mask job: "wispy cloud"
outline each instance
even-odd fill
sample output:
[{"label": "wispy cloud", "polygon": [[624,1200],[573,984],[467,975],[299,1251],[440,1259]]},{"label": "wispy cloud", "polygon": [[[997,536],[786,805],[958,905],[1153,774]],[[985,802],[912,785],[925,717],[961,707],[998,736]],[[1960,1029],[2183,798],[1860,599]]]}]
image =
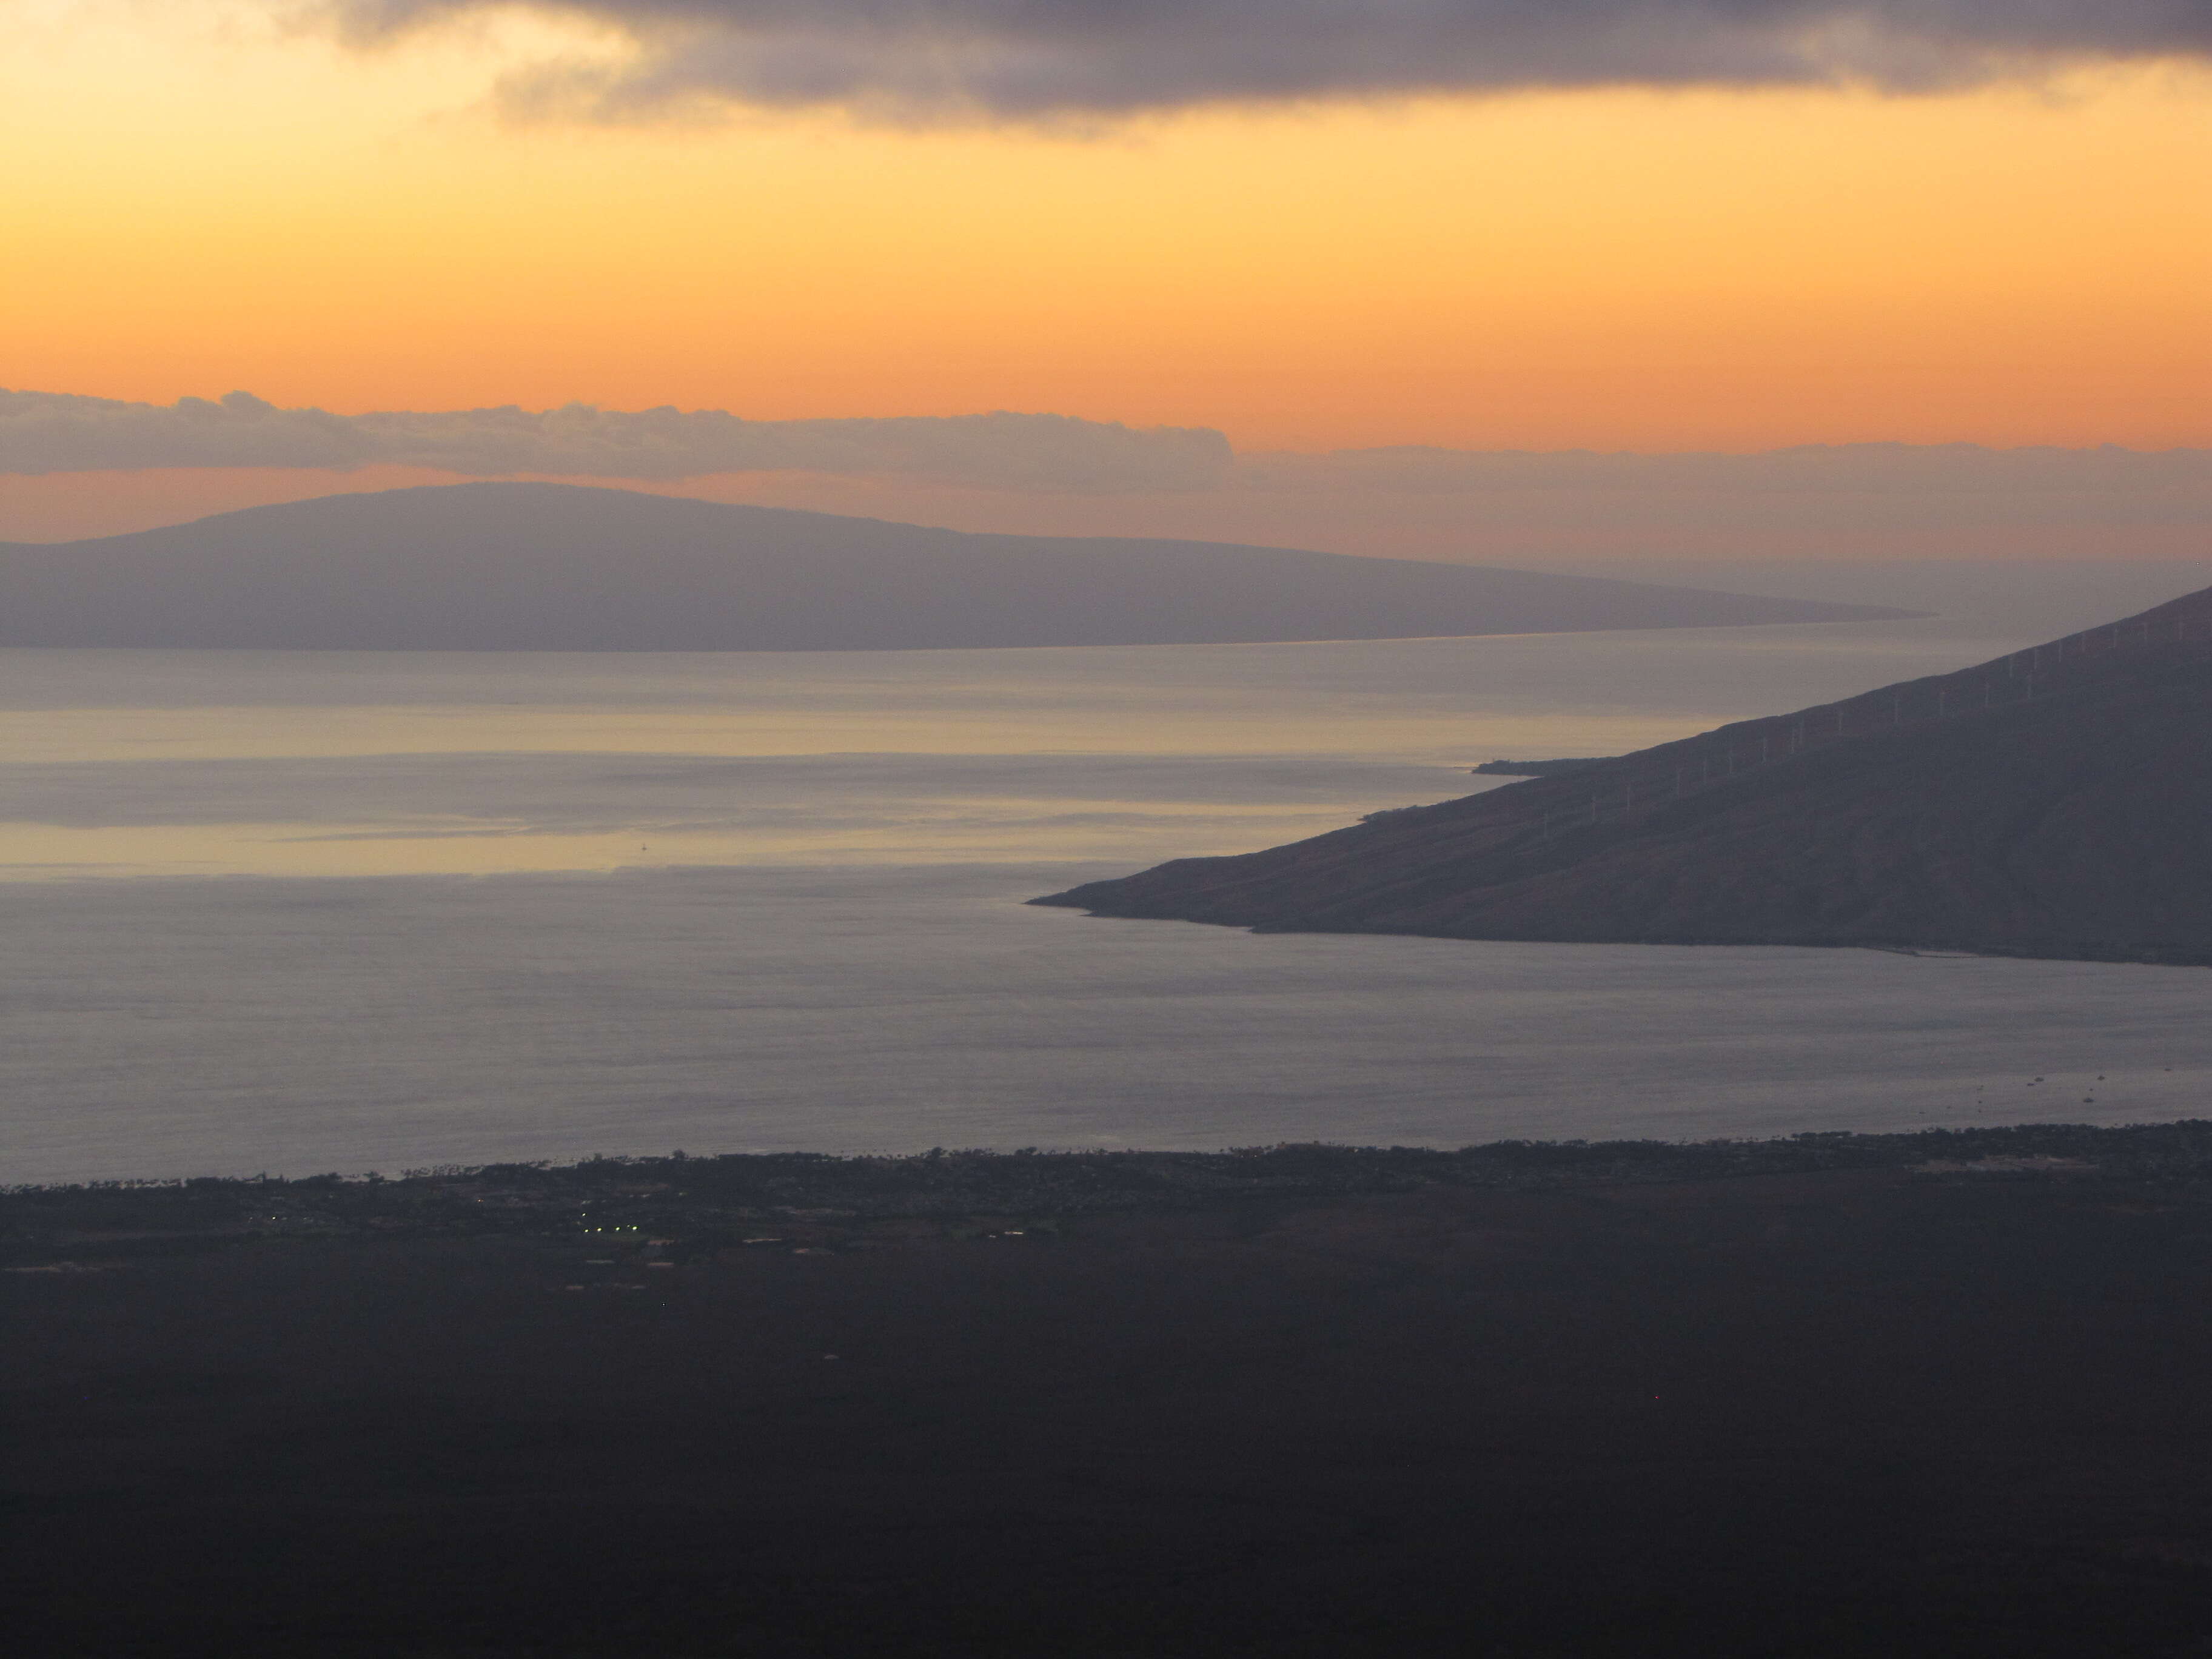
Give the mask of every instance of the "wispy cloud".
[{"label": "wispy cloud", "polygon": [[[544,64],[509,79],[503,98],[522,112],[607,120],[641,119],[715,102],[772,106],[841,106],[904,121],[1034,120],[1103,116],[1218,102],[1610,85],[1741,87],[1863,84],[1893,91],[1930,90],[2043,71],[2076,62],[2212,54],[2212,6],[2204,0],[537,0],[534,9],[610,27],[634,48],[624,61]],[[349,40],[368,42],[513,6],[513,0],[316,0],[320,14]]]},{"label": "wispy cloud", "polygon": [[1869,522],[1885,512],[1910,514],[1918,522],[1948,511],[2047,520],[2203,522],[2212,519],[2212,449],[2137,451],[2116,446],[1991,447],[1969,443],[1929,445],[1872,442],[1794,447],[1747,453],[1474,451],[1407,447],[1310,453],[1259,453],[1240,456],[1231,478],[1237,488],[1261,494],[1370,499],[1466,498],[1549,514],[1567,501],[1583,515],[1663,516],[1676,501],[1706,516],[1729,502],[1738,513]]},{"label": "wispy cloud", "polygon": [[1048,414],[994,413],[963,416],[750,421],[718,410],[612,411],[580,404],[538,412],[513,408],[338,416],[314,408],[282,409],[242,392],[214,402],[191,397],[167,406],[49,392],[0,391],[0,472],[22,474],[161,468],[229,467],[350,469],[372,465],[416,465],[472,477],[540,475],[659,481],[728,472],[789,471],[905,477],[985,489],[1103,492],[1194,489],[1212,484],[1231,464],[1228,441],[1206,428],[1137,428]]}]

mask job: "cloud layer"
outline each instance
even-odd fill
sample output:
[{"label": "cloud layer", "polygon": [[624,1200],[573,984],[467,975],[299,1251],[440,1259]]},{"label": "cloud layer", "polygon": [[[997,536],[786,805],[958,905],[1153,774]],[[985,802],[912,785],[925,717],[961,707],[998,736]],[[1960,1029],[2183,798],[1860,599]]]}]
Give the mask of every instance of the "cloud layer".
[{"label": "cloud layer", "polygon": [[1398,512],[1425,498],[1481,500],[1500,520],[1556,517],[1565,502],[1582,518],[1611,515],[1646,523],[1685,517],[1711,523],[2018,521],[2212,522],[2212,449],[2140,451],[2118,447],[1992,448],[1970,443],[1808,445],[1749,453],[1465,451],[1414,446],[1321,453],[1266,453],[1240,456],[1232,478],[1238,488],[1262,494],[1391,501]]},{"label": "cloud layer", "polygon": [[337,416],[316,409],[281,409],[244,392],[163,406],[58,393],[0,391],[0,476],[185,468],[350,471],[375,465],[419,467],[468,477],[530,476],[659,482],[733,473],[799,474],[1001,495],[1276,500],[1294,514],[1339,505],[1382,524],[1442,514],[1467,524],[1589,522],[1888,526],[1967,523],[2212,523],[2212,451],[1877,443],[1802,447],[1751,453],[1469,451],[1419,447],[1328,452],[1235,453],[1223,434],[1206,428],[1139,428],[1045,413],[763,422],[714,411],[499,409]]},{"label": "cloud layer", "polygon": [[[1613,85],[1870,85],[1897,91],[1938,89],[2085,61],[2212,54],[2212,0],[536,0],[536,9],[609,27],[634,48],[622,61],[544,64],[508,82],[505,100],[525,112],[630,120],[703,104],[848,106],[898,119],[1045,119],[1118,114],[1215,102]],[[372,42],[447,20],[511,8],[510,0],[321,0],[322,12],[349,40]]]},{"label": "cloud layer", "polygon": [[1138,428],[1042,413],[758,422],[720,411],[610,411],[580,404],[535,413],[517,408],[337,416],[316,409],[281,409],[241,391],[216,402],[188,397],[170,406],[46,392],[0,391],[0,473],[25,474],[181,467],[338,468],[389,464],[435,469],[470,477],[540,475],[661,481],[731,471],[794,471],[905,477],[991,489],[1104,492],[1199,489],[1215,483],[1231,463],[1229,443],[1219,433],[1202,428]]}]

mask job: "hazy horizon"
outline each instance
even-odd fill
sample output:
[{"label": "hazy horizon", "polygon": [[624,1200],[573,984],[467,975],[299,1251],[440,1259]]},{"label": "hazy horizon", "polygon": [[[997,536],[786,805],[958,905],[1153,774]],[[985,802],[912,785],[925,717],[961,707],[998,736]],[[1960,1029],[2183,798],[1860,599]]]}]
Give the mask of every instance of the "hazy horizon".
[{"label": "hazy horizon", "polygon": [[245,394],[163,405],[0,390],[0,542],[55,542],[139,532],[256,506],[487,479],[579,483],[697,500],[873,518],[969,532],[1223,541],[1365,556],[1545,569],[1803,563],[2204,562],[2212,530],[2212,447],[1856,442],[1719,451],[1470,450],[1423,445],[1328,452],[1254,450],[1205,428],[1146,428],[1050,414],[750,421],[719,410],[485,410],[345,416],[276,407]]}]

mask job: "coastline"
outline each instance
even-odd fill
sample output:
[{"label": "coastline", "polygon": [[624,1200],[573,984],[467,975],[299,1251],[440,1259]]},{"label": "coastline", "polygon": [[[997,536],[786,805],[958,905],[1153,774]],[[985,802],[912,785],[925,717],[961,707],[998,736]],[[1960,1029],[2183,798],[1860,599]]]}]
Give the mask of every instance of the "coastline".
[{"label": "coastline", "polygon": [[924,1219],[956,1227],[976,1218],[1023,1217],[1048,1227],[1073,1217],[1368,1197],[1431,1189],[1550,1191],[1873,1170],[1911,1175],[1932,1164],[1971,1168],[2041,1159],[2121,1182],[2212,1179],[2212,1119],[2112,1127],[2053,1122],[1876,1133],[1813,1132],[1767,1139],[1503,1141],[1455,1149],[1291,1143],[1212,1152],[939,1149],[916,1154],[744,1153],[435,1166],[397,1174],[215,1176],[0,1188],[0,1268],[35,1272],[40,1254],[65,1244],[112,1260],[301,1239],[507,1237],[571,1241],[617,1225],[659,1236],[679,1259],[732,1247],[769,1221],[805,1220],[813,1233],[864,1233],[872,1224]]}]

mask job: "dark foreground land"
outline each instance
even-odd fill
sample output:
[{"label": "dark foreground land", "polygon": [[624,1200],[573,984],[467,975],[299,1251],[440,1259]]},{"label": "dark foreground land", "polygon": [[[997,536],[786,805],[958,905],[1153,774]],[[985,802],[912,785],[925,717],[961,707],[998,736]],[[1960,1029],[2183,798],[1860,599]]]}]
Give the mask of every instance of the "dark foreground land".
[{"label": "dark foreground land", "polygon": [[641,1656],[1728,1655],[2212,1655],[2212,1122],[2106,1131],[2058,1127],[1720,1146],[1494,1146],[1456,1153],[1287,1147],[1251,1153],[691,1158],[301,1181],[38,1190],[3,1194],[7,1649],[44,1656]]}]

